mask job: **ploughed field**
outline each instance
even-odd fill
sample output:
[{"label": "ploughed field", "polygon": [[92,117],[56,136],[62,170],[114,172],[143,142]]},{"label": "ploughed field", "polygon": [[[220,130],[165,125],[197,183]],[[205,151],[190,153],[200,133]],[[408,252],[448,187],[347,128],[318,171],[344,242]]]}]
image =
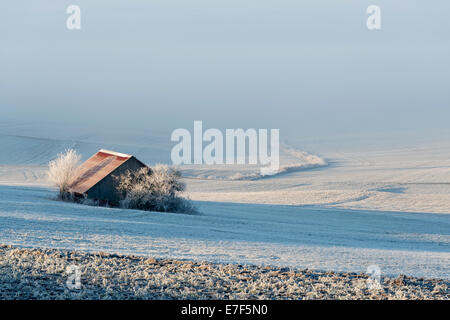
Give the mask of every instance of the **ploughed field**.
[{"label": "ploughed field", "polygon": [[[305,269],[284,268],[263,266],[228,264],[162,259],[101,253],[88,253],[76,251],[49,249],[27,249],[2,245],[0,249],[0,299],[450,299],[450,282],[445,280],[400,276],[395,278],[381,276],[378,287],[367,274],[342,272],[324,272]],[[77,268],[81,285],[76,285]]]}]

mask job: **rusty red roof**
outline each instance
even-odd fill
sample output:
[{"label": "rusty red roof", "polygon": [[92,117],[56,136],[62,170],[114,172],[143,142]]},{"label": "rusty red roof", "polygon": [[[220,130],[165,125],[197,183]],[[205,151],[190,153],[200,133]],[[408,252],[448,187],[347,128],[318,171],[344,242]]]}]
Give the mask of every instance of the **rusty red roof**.
[{"label": "rusty red roof", "polygon": [[131,155],[119,153],[102,149],[82,164],[75,179],[70,188],[70,191],[75,193],[84,194],[95,185],[132,157]]}]

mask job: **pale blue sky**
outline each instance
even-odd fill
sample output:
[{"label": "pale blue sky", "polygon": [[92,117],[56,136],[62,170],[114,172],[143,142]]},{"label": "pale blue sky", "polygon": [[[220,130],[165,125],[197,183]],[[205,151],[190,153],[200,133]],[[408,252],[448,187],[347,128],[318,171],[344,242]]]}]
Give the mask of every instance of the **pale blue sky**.
[{"label": "pale blue sky", "polygon": [[[77,0],[68,1],[54,0],[26,1],[1,1],[0,8],[0,111],[1,117],[17,118],[38,122],[50,121],[89,125],[96,122],[142,128],[163,128],[192,127],[192,120],[203,120],[207,127],[259,127],[280,128],[287,134],[308,137],[381,132],[438,132],[449,127],[450,107],[450,5],[448,1],[383,0],[375,1],[353,0],[132,0]],[[382,8],[382,31],[366,30],[366,7],[376,3]],[[78,4],[82,11],[82,31],[66,30],[66,9],[69,4]]]}]

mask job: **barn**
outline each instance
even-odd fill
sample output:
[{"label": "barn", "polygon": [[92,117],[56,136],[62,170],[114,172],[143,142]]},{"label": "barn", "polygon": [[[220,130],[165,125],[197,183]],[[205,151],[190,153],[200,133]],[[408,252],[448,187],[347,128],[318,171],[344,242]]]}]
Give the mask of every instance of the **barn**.
[{"label": "barn", "polygon": [[76,198],[86,198],[96,200],[104,204],[109,204],[115,206],[119,204],[120,196],[116,189],[117,183],[113,176],[119,176],[128,170],[133,171],[147,166],[131,155],[116,152],[102,149],[82,164],[74,181],[70,187],[69,191],[74,194]]}]

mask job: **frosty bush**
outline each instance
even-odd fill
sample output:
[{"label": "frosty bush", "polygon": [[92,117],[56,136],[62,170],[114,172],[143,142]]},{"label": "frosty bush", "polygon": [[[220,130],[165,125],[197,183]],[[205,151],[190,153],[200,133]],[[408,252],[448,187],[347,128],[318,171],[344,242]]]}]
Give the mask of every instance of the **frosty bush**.
[{"label": "frosty bush", "polygon": [[178,196],[185,188],[185,184],[180,181],[181,177],[181,173],[177,170],[166,165],[159,165],[152,168],[147,167],[134,171],[128,171],[119,177],[115,177],[118,183],[117,190],[122,194],[121,206],[125,208],[165,212],[195,213],[196,210],[189,200]]},{"label": "frosty bush", "polygon": [[69,192],[69,187],[73,180],[78,169],[81,157],[74,149],[69,149],[64,153],[60,153],[55,160],[50,161],[48,165],[49,167],[48,175],[50,180],[59,190],[59,197],[62,199],[68,199],[70,196]]}]

